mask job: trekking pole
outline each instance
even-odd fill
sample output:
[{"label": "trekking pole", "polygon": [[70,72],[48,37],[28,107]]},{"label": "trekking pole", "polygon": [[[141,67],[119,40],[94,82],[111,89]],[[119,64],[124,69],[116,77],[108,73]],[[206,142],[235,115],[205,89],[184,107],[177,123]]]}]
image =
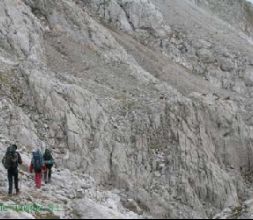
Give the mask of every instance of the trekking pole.
[{"label": "trekking pole", "polygon": [[20,176],[19,174],[20,180],[20,191],[22,187],[23,177],[24,176],[26,176],[26,174],[24,170],[19,169],[19,172]]},{"label": "trekking pole", "polygon": [[24,176],[28,176],[24,171],[19,169],[19,179],[18,177],[19,181],[19,186],[21,193],[22,191],[22,186],[23,178]]},{"label": "trekking pole", "polygon": [[18,183],[20,192],[22,192],[22,178],[21,177],[23,174],[19,168],[18,173]]}]

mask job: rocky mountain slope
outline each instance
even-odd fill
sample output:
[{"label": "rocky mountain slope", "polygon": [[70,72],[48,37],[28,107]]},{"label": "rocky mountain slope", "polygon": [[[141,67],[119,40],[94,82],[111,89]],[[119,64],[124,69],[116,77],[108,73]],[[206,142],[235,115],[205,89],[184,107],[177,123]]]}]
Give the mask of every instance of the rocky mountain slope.
[{"label": "rocky mountain slope", "polygon": [[[76,218],[212,218],[252,216],[252,196],[251,182],[253,163],[253,49],[251,13],[252,5],[239,0],[229,1],[153,0],[0,0],[0,157],[10,143],[17,143],[26,162],[22,169],[22,196],[15,198],[6,198],[6,172],[1,166],[1,202],[11,204],[27,203],[44,204],[55,203],[63,208],[62,212],[24,213],[0,213],[4,217],[21,217],[40,218],[40,214],[47,217]],[[46,186],[40,191],[35,190],[30,176],[27,172],[31,152],[36,147],[53,149],[57,164],[52,185]],[[238,13],[238,17],[230,19],[229,9]]]},{"label": "rocky mountain slope", "polygon": [[224,20],[236,28],[240,30],[248,35],[252,37],[253,27],[253,15],[252,2],[251,0],[243,1],[232,1],[226,0],[222,1],[204,0],[191,0],[194,2],[198,5],[210,11]]}]

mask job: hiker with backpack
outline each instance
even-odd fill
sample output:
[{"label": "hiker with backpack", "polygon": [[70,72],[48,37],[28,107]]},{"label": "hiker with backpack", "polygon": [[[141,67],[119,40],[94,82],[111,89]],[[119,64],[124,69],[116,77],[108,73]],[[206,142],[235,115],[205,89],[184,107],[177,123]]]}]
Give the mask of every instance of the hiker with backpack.
[{"label": "hiker with backpack", "polygon": [[53,166],[55,162],[54,161],[51,151],[48,149],[46,149],[44,154],[43,157],[45,164],[45,169],[44,178],[45,184],[51,183],[52,169]]},{"label": "hiker with backpack", "polygon": [[45,166],[43,156],[40,150],[39,149],[35,151],[33,151],[32,155],[32,159],[30,167],[30,171],[32,174],[34,170],[35,173],[35,184],[37,189],[40,189],[42,184],[42,174],[45,169]]},{"label": "hiker with backpack", "polygon": [[18,174],[19,174],[18,170],[18,166],[22,164],[22,160],[20,155],[17,151],[17,146],[15,145],[13,145],[9,147],[8,146],[7,151],[2,161],[2,163],[7,171],[8,169],[8,174],[9,190],[8,192],[9,196],[12,196],[13,190],[13,177],[16,191],[16,195],[18,195],[20,192],[19,187],[19,183]]}]

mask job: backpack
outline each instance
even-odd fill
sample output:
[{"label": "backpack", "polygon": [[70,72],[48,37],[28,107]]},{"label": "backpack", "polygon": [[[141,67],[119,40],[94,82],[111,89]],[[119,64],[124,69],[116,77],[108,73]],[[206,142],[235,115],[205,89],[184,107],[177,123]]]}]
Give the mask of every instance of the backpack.
[{"label": "backpack", "polygon": [[2,163],[5,169],[8,169],[6,170],[17,168],[18,164],[18,154],[17,154],[15,149],[11,146],[10,148],[9,146],[5,155],[2,160]]},{"label": "backpack", "polygon": [[48,160],[46,161],[51,160],[52,160],[52,155],[50,150],[46,149],[45,152],[44,156],[44,160]]},{"label": "backpack", "polygon": [[32,163],[35,171],[37,174],[37,172],[41,172],[42,170],[43,165],[44,167],[43,158],[40,152],[41,151],[36,151],[38,152],[34,152],[33,155]]},{"label": "backpack", "polygon": [[43,157],[45,164],[48,168],[52,168],[54,164],[54,161],[51,151],[48,149],[47,148]]}]

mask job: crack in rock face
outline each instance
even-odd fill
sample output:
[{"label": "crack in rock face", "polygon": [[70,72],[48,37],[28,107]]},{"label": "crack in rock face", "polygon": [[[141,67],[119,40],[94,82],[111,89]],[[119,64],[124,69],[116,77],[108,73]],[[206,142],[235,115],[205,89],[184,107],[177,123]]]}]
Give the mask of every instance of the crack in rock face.
[{"label": "crack in rock face", "polygon": [[[21,194],[15,198],[6,196],[8,182],[5,168],[0,165],[0,217],[7,218],[115,218],[119,219],[144,218],[237,218],[252,217],[253,119],[253,39],[252,18],[253,6],[249,2],[237,0],[231,1],[161,0],[0,0],[0,156],[3,157],[9,145],[16,143],[24,162],[19,171]],[[35,189],[32,177],[28,171],[33,148],[51,149],[57,163],[53,169],[53,182],[39,190]],[[2,213],[1,207],[16,205],[48,207],[40,212],[10,209]],[[56,204],[58,209],[52,209]]]}]

